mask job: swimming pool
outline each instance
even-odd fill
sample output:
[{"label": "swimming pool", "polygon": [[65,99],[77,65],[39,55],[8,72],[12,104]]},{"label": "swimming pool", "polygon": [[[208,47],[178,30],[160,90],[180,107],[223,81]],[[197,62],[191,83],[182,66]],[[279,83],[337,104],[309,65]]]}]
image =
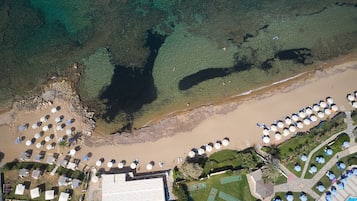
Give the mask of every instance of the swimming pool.
[{"label": "swimming pool", "polygon": [[350,197],[346,200],[349,201],[357,201],[357,197]]}]

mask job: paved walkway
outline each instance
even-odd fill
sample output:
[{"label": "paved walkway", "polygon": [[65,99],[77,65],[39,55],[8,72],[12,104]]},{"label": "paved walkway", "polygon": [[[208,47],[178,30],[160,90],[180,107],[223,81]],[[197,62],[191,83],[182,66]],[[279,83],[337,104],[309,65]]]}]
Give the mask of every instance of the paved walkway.
[{"label": "paved walkway", "polygon": [[[293,173],[281,164],[279,164],[279,168],[283,171],[283,173],[289,177],[287,183],[274,186],[274,192],[286,192],[290,191],[295,192],[300,192],[302,191],[307,193],[312,196],[316,200],[320,198],[320,197],[316,192],[311,189],[325,174],[329,170],[337,163],[339,159],[354,153],[357,153],[357,143],[355,143],[355,137],[353,133],[355,126],[353,126],[353,122],[351,118],[351,112],[346,112],[346,116],[345,121],[347,125],[347,129],[331,136],[331,137],[311,151],[305,164],[301,178],[296,177],[294,173]],[[317,173],[312,179],[304,179],[305,174],[310,160],[313,154],[318,150],[330,142],[337,137],[340,133],[347,133],[350,138],[350,147],[347,149],[338,153],[336,153],[336,157],[331,158]]]}]

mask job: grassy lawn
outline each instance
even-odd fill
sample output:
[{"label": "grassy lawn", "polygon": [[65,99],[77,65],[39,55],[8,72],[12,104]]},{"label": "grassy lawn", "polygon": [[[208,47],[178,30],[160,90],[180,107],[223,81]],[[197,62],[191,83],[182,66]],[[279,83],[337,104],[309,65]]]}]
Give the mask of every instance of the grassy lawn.
[{"label": "grassy lawn", "polygon": [[276,185],[287,183],[287,178],[283,175],[281,174],[276,180],[276,181],[272,183]]},{"label": "grassy lawn", "polygon": [[[222,201],[224,200],[218,197],[219,192],[223,192],[228,194],[242,201],[247,200],[257,200],[251,194],[249,188],[246,176],[246,172],[245,171],[241,171],[236,173],[229,172],[219,175],[211,176],[210,178],[203,180],[199,181],[187,182],[186,185],[188,186],[204,182],[206,183],[206,188],[194,191],[189,191],[189,195],[192,200],[197,201],[203,201],[207,200],[208,197],[212,188],[216,188],[218,191],[215,200],[218,201]],[[225,184],[220,184],[220,179],[226,177],[232,176],[235,175],[241,175],[243,180]]]},{"label": "grassy lawn", "polygon": [[[278,192],[280,193],[276,193],[273,198],[275,198],[279,196],[283,201],[287,201],[286,198],[286,193],[282,192]],[[301,200],[299,199],[300,193],[298,192],[293,192],[294,200]],[[314,200],[310,195],[306,193],[308,200],[309,201],[314,201]]]},{"label": "grassy lawn", "polygon": [[[353,155],[350,155],[340,159],[339,161],[340,161],[344,162],[347,166],[348,167],[350,165],[356,165],[357,163],[357,155],[355,154],[351,154]],[[322,182],[326,189],[328,189],[332,184],[327,176],[324,176],[313,186],[312,190],[314,190],[317,194],[321,195],[323,194],[316,190],[317,183]],[[339,170],[337,166],[338,165],[333,165],[331,169],[329,170],[332,171],[334,173],[337,178],[346,170]]]},{"label": "grassy lawn", "polygon": [[295,163],[298,162],[302,168],[305,163],[300,160],[300,155],[304,154],[308,155],[314,148],[336,133],[346,130],[347,126],[344,122],[344,117],[345,117],[344,113],[340,113],[333,118],[320,123],[319,125],[313,128],[308,132],[300,132],[294,137],[283,143],[278,146],[278,150],[281,163],[285,166],[292,172],[296,174],[296,176],[301,176],[302,172],[295,172],[294,167]]},{"label": "grassy lawn", "polygon": [[[309,168],[310,168],[313,163],[317,168],[317,171],[319,171],[331,158],[335,156],[335,154],[341,151],[342,151],[342,145],[344,141],[348,141],[349,143],[350,139],[349,136],[345,133],[341,133],[334,141],[334,142],[329,143],[330,145],[329,147],[333,150],[333,154],[330,156],[328,156],[326,155],[324,149],[325,151],[326,146],[323,147],[313,154],[310,161],[308,168]],[[316,163],[315,160],[317,156],[322,156],[325,158],[325,162],[324,164]],[[310,179],[315,175],[310,174],[308,171],[309,169],[308,169],[306,173],[305,176],[306,179]]]}]

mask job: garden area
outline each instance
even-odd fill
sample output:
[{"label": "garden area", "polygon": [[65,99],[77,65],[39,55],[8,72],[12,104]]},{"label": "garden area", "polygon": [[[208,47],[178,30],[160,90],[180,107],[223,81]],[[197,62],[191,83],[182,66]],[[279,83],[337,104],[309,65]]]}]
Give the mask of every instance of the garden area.
[{"label": "garden area", "polygon": [[257,200],[250,193],[249,187],[246,176],[247,171],[229,171],[225,173],[209,177],[210,178],[198,181],[187,182],[186,184],[189,194],[190,199],[200,201],[208,200],[210,201],[214,201],[214,200],[218,201],[231,200],[229,201]]},{"label": "garden area", "polygon": [[[5,194],[4,194],[6,199],[30,200],[30,189],[38,187],[40,190],[40,197],[32,200],[36,200],[40,201],[45,200],[45,196],[43,192],[47,190],[53,190],[57,196],[62,192],[69,192],[72,196],[72,200],[78,200],[82,195],[82,188],[71,189],[71,186],[59,186],[58,183],[59,176],[62,175],[66,176],[70,178],[84,180],[84,174],[80,171],[76,170],[76,171],[71,170],[60,167],[56,170],[57,174],[51,175],[50,176],[50,172],[56,167],[54,165],[50,165],[41,163],[31,162],[19,162],[15,161],[10,163],[5,164],[3,168],[1,168],[0,172],[3,172],[4,176],[4,182],[8,187],[11,191]],[[18,184],[24,184],[25,190],[23,195],[15,195],[15,189]],[[19,170],[23,168],[29,170],[29,176],[19,177]],[[38,179],[32,178],[31,173],[35,170],[41,170],[42,174]]]},{"label": "garden area", "polygon": [[[345,133],[343,133],[338,136],[332,142],[328,143],[328,145],[323,147],[314,153],[311,158],[308,168],[312,167],[310,166],[315,166],[316,168],[316,172],[318,172],[331,158],[335,156],[335,154],[343,150],[343,148],[342,146],[345,141],[349,142],[350,140],[349,136]],[[309,172],[309,168],[305,175],[306,180],[307,179],[311,179],[314,175]],[[323,157],[325,162],[323,163],[316,162],[316,160],[314,160],[318,157]],[[332,151],[327,151],[327,150],[331,150]]]},{"label": "garden area", "polygon": [[[329,188],[332,184],[332,183],[329,178],[329,177],[325,175],[314,185],[312,189],[318,194],[321,195],[324,193],[318,191],[317,188],[317,186],[320,182],[326,189]],[[351,165],[356,165],[357,163],[357,156],[356,154],[352,154],[343,158],[339,159],[339,162],[343,162],[347,167]],[[337,178],[347,169],[342,169],[337,166],[337,164],[333,166],[332,167],[330,170],[336,177]]]},{"label": "garden area", "polygon": [[[272,200],[273,201],[275,200],[273,199],[279,198],[283,201],[287,201],[286,196],[287,193],[281,192],[279,192],[275,194]],[[300,192],[288,192],[293,195],[293,200],[300,200]],[[314,200],[309,194],[305,193],[306,198],[307,196],[307,201],[314,201]]]},{"label": "garden area", "polygon": [[346,129],[347,127],[344,121],[345,115],[344,113],[339,113],[331,119],[327,119],[326,121],[320,122],[320,124],[312,128],[306,132],[300,132],[290,139],[282,143],[276,147],[263,147],[263,151],[270,153],[274,157],[280,159],[280,162],[292,172],[296,173],[296,176],[301,177],[302,171],[298,172],[294,170],[296,163],[299,163],[300,167],[304,167],[305,162],[299,159],[303,155],[308,155],[313,149],[333,135]]}]

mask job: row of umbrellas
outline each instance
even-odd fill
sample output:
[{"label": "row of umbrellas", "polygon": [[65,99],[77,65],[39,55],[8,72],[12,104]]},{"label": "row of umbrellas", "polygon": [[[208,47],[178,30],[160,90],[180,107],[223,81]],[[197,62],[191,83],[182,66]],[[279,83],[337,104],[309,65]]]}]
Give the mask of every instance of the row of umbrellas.
[{"label": "row of umbrellas", "polygon": [[226,137],[221,141],[219,140],[214,143],[210,143],[203,145],[199,148],[198,149],[194,148],[188,153],[188,157],[190,158],[194,158],[197,155],[203,155],[206,153],[204,152],[209,152],[213,151],[213,147],[214,148],[217,150],[221,149],[222,146],[228,146],[230,142],[229,140],[230,139]]},{"label": "row of umbrellas", "polygon": [[[292,192],[287,192],[285,196],[286,200],[288,201],[292,201],[294,200],[294,196]],[[308,200],[307,196],[305,192],[300,192],[299,195],[299,200],[302,201],[306,201]],[[276,197],[272,200],[275,201],[282,201],[281,197],[277,196],[279,197]]]},{"label": "row of umbrellas", "polygon": [[346,97],[349,102],[352,106],[353,108],[357,108],[357,101],[356,103],[357,96],[357,91],[354,91],[354,93],[350,93],[346,95]]},{"label": "row of umbrellas", "polygon": [[[139,160],[137,159],[133,161],[129,165],[131,169],[137,169],[135,168],[139,167]],[[107,162],[106,166],[109,168],[111,168],[115,165],[116,161],[115,159],[111,159],[111,160]],[[148,170],[152,170],[153,166],[154,168],[155,163],[154,161],[150,161],[146,166],[147,171]],[[117,166],[120,170],[121,169],[125,167],[126,163],[126,162],[124,159],[117,164]],[[96,161],[96,166],[98,167],[102,166],[102,165],[104,162],[105,161],[104,158],[101,158]],[[159,164],[160,168],[161,166],[162,168],[163,164],[161,161]]]},{"label": "row of umbrellas", "polygon": [[331,97],[327,97],[325,101],[321,100],[320,102],[307,107],[301,110],[297,113],[294,113],[290,116],[285,117],[283,120],[278,120],[273,123],[270,127],[263,125],[263,134],[262,139],[265,144],[270,143],[270,137],[269,135],[271,131],[275,133],[274,137],[276,141],[281,140],[282,136],[287,136],[291,133],[296,133],[297,129],[301,129],[305,126],[309,126],[312,122],[317,122],[319,118],[322,119],[327,115],[329,115],[333,112],[338,111],[338,108]]},{"label": "row of umbrellas", "polygon": [[[331,186],[331,191],[326,191],[326,200],[332,200],[332,196],[330,195],[336,196],[337,194],[337,189],[341,190],[343,190],[348,182],[348,178],[350,178],[354,176],[357,176],[357,168],[351,168],[353,169],[346,170],[344,174],[341,174],[339,178],[341,178],[336,182],[336,186],[335,185]],[[330,181],[334,181],[337,179],[335,175],[332,171],[328,171],[326,174]],[[316,187],[319,192],[324,192],[326,189],[324,185],[320,182]],[[340,166],[345,163],[342,162],[338,162],[336,166]],[[345,165],[344,168],[346,167]]]}]

